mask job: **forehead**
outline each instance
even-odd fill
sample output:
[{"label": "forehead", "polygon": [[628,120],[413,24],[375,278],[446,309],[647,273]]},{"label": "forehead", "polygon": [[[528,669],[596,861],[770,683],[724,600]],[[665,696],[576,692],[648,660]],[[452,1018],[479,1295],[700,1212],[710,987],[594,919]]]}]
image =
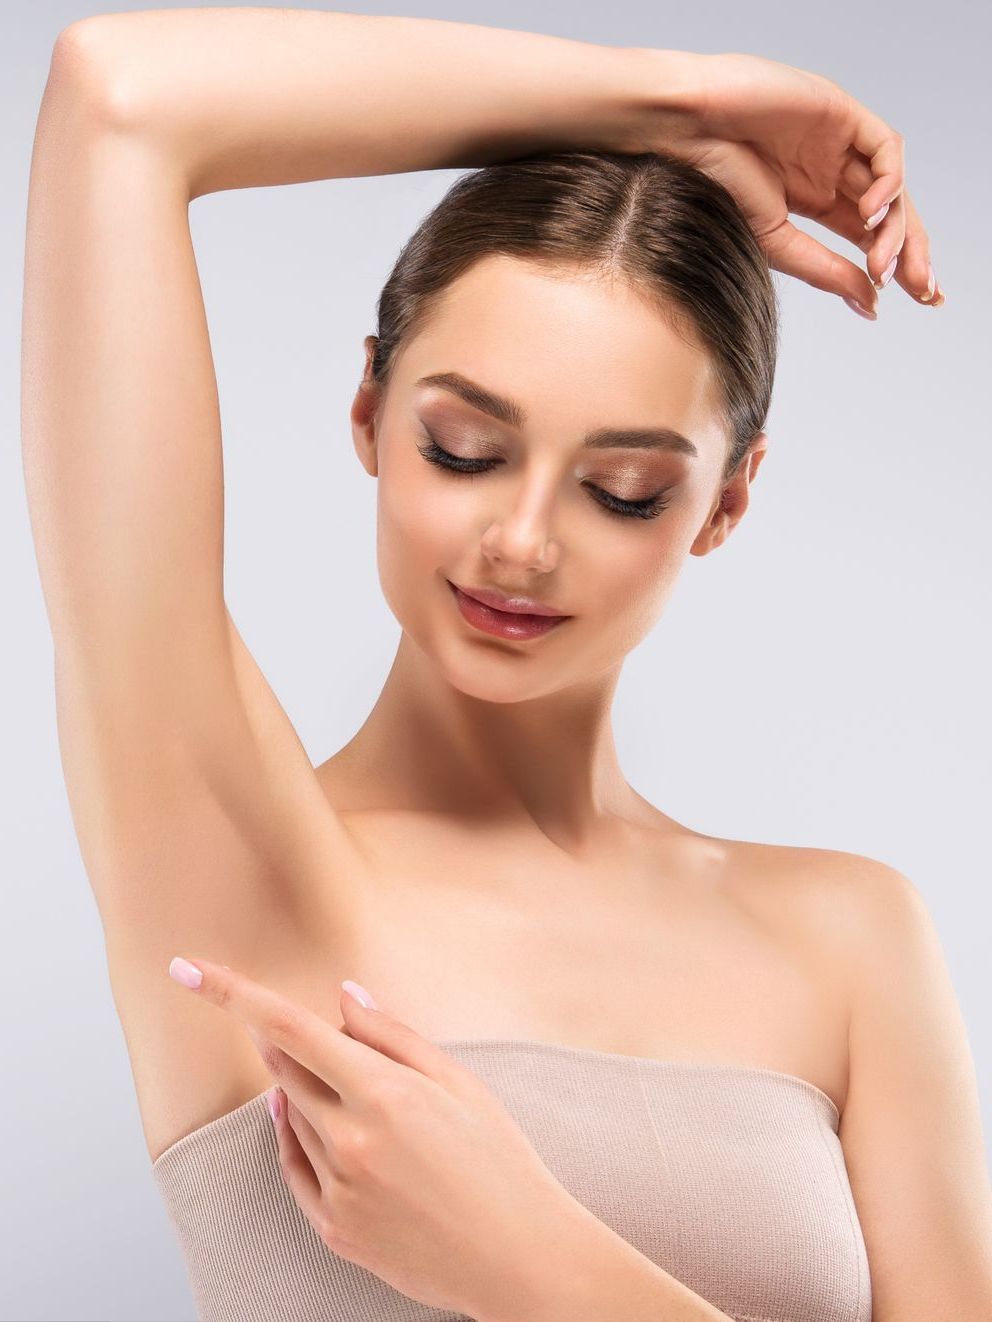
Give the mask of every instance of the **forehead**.
[{"label": "forehead", "polygon": [[517,259],[499,256],[483,258],[445,289],[425,327],[412,339],[394,365],[396,379],[409,389],[420,375],[454,370],[522,403],[530,420],[577,431],[608,424],[672,425],[689,435],[702,435],[718,427],[716,383],[711,357],[689,328],[679,329],[622,279],[605,279],[586,270],[553,272]]}]

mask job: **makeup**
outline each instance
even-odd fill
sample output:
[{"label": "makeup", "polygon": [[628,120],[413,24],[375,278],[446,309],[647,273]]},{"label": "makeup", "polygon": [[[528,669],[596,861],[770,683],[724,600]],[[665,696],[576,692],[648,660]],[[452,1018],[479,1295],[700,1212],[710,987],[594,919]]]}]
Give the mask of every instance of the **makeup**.
[{"label": "makeup", "polygon": [[513,640],[527,640],[545,635],[562,624],[571,616],[551,616],[504,612],[476,600],[446,580],[462,616],[469,624],[483,632],[495,636]]}]

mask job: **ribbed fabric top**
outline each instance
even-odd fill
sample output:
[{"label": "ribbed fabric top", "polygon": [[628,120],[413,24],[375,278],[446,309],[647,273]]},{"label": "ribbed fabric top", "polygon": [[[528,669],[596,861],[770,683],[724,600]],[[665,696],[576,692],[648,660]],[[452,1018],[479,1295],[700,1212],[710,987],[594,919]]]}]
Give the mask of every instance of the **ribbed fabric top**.
[{"label": "ribbed fabric top", "polygon": [[[870,1268],[838,1135],[839,1115],[832,1099],[810,1082],[773,1069],[645,1058],[524,1040],[463,1039],[436,1043],[488,1082],[555,1176],[581,1203],[643,1254],[738,1322],[871,1322]],[[464,1315],[424,1306],[327,1247],[303,1214],[283,1178],[272,1124],[263,1093],[175,1142],[151,1166],[179,1238],[200,1322],[464,1322]]]}]

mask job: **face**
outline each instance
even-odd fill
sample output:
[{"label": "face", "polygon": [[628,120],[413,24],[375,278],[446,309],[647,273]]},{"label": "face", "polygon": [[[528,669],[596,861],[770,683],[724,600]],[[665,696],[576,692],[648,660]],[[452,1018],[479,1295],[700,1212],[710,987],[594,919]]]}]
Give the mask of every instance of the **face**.
[{"label": "face", "polygon": [[[720,482],[728,450],[709,356],[688,332],[678,333],[628,285],[580,273],[563,275],[502,255],[477,263],[447,289],[431,320],[396,356],[388,389],[381,393],[365,379],[352,408],[353,439],[364,466],[378,479],[377,550],[380,580],[389,606],[403,628],[461,692],[497,703],[532,699],[613,673],[659,617],[688,554],[702,555],[721,543],[747,507],[747,487],[765,450],[763,433],[729,485]],[[499,637],[466,619],[452,584],[535,598],[570,617],[546,632],[530,637]]]}]

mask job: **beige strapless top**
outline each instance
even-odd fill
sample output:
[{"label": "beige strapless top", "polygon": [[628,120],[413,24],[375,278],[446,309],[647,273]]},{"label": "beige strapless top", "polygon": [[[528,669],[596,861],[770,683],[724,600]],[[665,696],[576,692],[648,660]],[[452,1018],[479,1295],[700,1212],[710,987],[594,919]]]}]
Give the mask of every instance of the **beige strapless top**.
[{"label": "beige strapless top", "polygon": [[[488,1082],[555,1176],[582,1204],[647,1257],[738,1322],[871,1322],[869,1264],[838,1134],[839,1112],[830,1098],[809,1081],[771,1069],[637,1057],[525,1040],[463,1039],[436,1043]],[[151,1166],[179,1238],[200,1322],[464,1322],[463,1315],[422,1305],[324,1245],[284,1183],[264,1093],[174,1142]]]}]

